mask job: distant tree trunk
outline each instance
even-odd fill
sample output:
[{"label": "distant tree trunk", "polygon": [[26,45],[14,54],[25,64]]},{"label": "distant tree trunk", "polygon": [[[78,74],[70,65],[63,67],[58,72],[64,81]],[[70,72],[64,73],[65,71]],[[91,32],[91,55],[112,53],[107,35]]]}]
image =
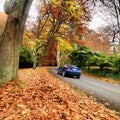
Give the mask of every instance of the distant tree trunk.
[{"label": "distant tree trunk", "polygon": [[3,34],[2,41],[0,43],[0,84],[2,84],[11,80],[13,80],[17,79],[17,74],[19,66],[19,58],[20,48],[22,40],[23,33],[24,29],[25,22],[29,11],[29,9],[33,0],[22,0],[18,3],[16,3],[16,7],[15,5],[13,9],[12,7],[12,11],[13,12],[9,13],[8,19],[6,23],[5,29]]},{"label": "distant tree trunk", "polygon": [[88,71],[90,71],[90,65],[86,66],[88,67]]},{"label": "distant tree trunk", "polygon": [[60,67],[60,52],[61,51],[57,50],[57,67]]},{"label": "distant tree trunk", "polygon": [[102,69],[103,71],[104,66],[102,65],[99,66],[101,71]]},{"label": "distant tree trunk", "polygon": [[43,64],[44,57],[47,51],[47,50],[46,46],[43,46],[42,51],[40,58],[38,62],[38,66],[42,66]]}]

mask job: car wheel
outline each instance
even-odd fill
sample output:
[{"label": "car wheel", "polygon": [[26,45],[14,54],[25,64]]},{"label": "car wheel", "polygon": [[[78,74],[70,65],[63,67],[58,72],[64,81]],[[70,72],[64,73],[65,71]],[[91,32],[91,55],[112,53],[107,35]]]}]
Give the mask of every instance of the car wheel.
[{"label": "car wheel", "polygon": [[79,79],[80,77],[78,74],[77,78]]},{"label": "car wheel", "polygon": [[64,77],[66,76],[64,70],[62,73],[63,78]]}]

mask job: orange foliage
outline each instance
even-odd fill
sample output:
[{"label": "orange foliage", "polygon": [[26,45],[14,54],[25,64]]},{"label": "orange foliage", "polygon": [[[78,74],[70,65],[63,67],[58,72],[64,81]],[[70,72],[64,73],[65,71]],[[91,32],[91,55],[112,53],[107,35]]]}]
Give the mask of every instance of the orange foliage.
[{"label": "orange foliage", "polygon": [[84,31],[84,27],[85,28],[83,24],[78,24],[80,25],[75,25],[75,28],[73,32],[72,31],[68,32],[68,37],[69,35],[70,42],[74,42],[79,46],[80,45],[85,46],[86,45],[86,41],[82,40],[79,40],[83,37],[84,33],[83,35]]},{"label": "orange foliage", "polygon": [[84,37],[84,41],[86,41],[86,45],[84,45],[90,48],[94,51],[102,51],[106,53],[107,54],[111,53],[110,52],[110,43],[108,37],[108,35],[106,34],[98,34],[93,31],[92,31],[87,28],[86,28],[84,32],[84,36],[83,34]]},{"label": "orange foliage", "polygon": [[7,14],[6,14],[2,12],[0,12],[0,35],[2,35],[5,27],[6,22],[8,17]]},{"label": "orange foliage", "polygon": [[55,6],[53,7],[50,3],[49,8],[50,13],[54,16],[52,17],[56,18],[57,20],[61,20],[59,21],[63,20],[63,21],[68,19],[67,15],[66,15],[63,13],[61,7],[63,6]]},{"label": "orange foliage", "polygon": [[79,24],[81,25],[76,25],[76,34],[82,37],[83,35],[84,28],[83,24]]},{"label": "orange foliage", "polygon": [[74,42],[78,45],[80,45],[85,46],[86,45],[86,41],[80,40],[79,40],[77,36],[74,35],[70,35],[71,43],[73,41]]},{"label": "orange foliage", "polygon": [[0,20],[0,24],[1,24],[5,23],[8,17],[8,15],[3,12],[0,12],[0,17],[1,15]]}]

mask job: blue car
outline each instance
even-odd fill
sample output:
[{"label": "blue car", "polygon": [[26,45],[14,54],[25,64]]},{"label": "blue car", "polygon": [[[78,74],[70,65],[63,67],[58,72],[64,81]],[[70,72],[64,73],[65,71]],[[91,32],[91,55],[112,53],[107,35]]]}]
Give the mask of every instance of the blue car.
[{"label": "blue car", "polygon": [[59,74],[65,77],[66,76],[75,76],[79,79],[81,75],[81,71],[80,68],[74,65],[69,65],[67,64],[63,66],[58,68],[57,71],[58,69],[58,74]]}]

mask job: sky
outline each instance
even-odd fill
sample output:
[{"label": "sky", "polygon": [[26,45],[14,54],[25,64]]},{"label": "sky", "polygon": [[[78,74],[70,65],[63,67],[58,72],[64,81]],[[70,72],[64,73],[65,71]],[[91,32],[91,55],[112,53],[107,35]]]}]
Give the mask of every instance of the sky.
[{"label": "sky", "polygon": [[4,0],[0,0],[0,11],[4,12],[2,11],[4,11],[3,8]]},{"label": "sky", "polygon": [[102,32],[103,28],[104,28],[109,25],[110,20],[110,16],[109,12],[105,9],[101,3],[102,2],[98,2],[95,6],[93,5],[92,4],[90,8],[91,10],[92,21],[89,22],[89,28],[95,30],[97,32]]},{"label": "sky", "polygon": [[104,28],[107,24],[104,20],[100,19],[98,15],[94,15],[91,22],[89,22],[89,28],[96,31],[96,32],[100,32],[101,30],[100,29]]},{"label": "sky", "polygon": [[110,20],[112,19],[108,19],[108,17],[105,18],[105,16],[108,16],[106,15],[103,16],[103,13],[101,13],[102,15],[101,16],[98,14],[93,15],[92,20],[93,21],[90,21],[88,25],[89,25],[89,29],[91,29],[97,32],[98,33],[102,33],[104,28],[107,26],[109,26],[111,21]]}]

